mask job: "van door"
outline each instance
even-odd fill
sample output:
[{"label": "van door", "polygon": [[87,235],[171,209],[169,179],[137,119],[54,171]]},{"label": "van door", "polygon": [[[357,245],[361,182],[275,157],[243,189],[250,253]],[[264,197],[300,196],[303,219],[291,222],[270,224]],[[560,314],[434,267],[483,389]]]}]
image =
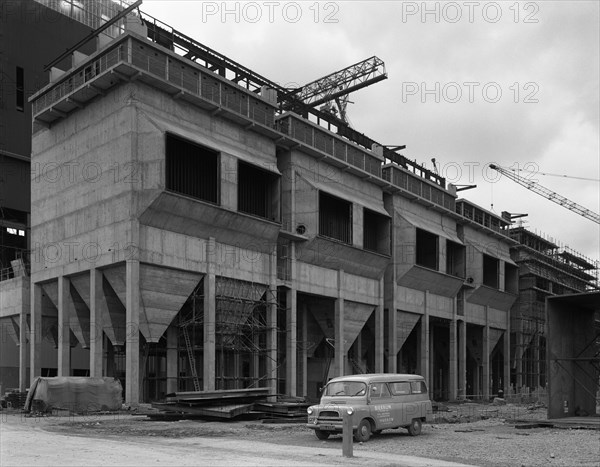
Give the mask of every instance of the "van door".
[{"label": "van door", "polygon": [[410,402],[411,386],[410,382],[406,381],[390,382],[389,387],[392,395],[393,405],[393,414],[395,423],[394,426],[403,426],[409,424],[413,416],[413,411],[407,409],[407,405]]},{"label": "van door", "polygon": [[427,387],[424,381],[411,381],[411,393],[415,395],[415,401],[420,401],[418,402],[419,412],[419,417],[426,417],[427,420],[429,420],[431,413],[431,403],[429,399],[428,394]]},{"label": "van door", "polygon": [[371,383],[369,387],[369,400],[370,412],[376,424],[375,430],[379,430],[395,426],[394,425],[392,398],[390,391],[386,383],[382,382],[378,383]]}]

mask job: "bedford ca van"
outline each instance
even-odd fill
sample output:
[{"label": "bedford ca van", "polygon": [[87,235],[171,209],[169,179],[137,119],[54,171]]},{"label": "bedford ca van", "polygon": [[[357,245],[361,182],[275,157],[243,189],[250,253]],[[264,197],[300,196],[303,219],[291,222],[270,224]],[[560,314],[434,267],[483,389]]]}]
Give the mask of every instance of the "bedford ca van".
[{"label": "bedford ca van", "polygon": [[416,436],[421,433],[422,423],[431,420],[432,406],[425,381],[422,376],[410,374],[363,374],[339,377],[331,379],[323,390],[320,404],[308,407],[308,427],[314,430],[318,439],[325,440],[332,434],[342,432],[344,411],[352,416],[353,435],[356,441],[367,441],[373,432],[377,434],[385,429],[406,428],[411,436]]}]

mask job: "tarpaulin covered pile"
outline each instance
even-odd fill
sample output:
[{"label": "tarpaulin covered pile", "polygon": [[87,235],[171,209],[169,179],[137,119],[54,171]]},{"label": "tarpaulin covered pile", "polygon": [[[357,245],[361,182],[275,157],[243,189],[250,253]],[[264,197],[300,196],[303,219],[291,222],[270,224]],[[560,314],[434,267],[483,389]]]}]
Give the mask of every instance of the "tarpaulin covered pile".
[{"label": "tarpaulin covered pile", "polygon": [[37,377],[29,389],[24,409],[27,411],[46,412],[54,409],[67,410],[74,412],[112,411],[120,409],[122,404],[122,386],[118,379],[107,377]]}]

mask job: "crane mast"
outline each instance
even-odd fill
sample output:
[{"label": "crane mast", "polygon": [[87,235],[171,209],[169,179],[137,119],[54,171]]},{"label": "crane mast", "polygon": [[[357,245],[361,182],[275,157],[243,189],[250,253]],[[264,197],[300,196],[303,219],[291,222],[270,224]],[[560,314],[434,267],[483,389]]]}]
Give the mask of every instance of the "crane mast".
[{"label": "crane mast", "polygon": [[490,168],[497,171],[503,175],[528,189],[566,208],[596,223],[600,224],[600,215],[591,210],[586,208],[551,190],[531,180],[520,176],[509,169],[494,164],[490,164]]}]

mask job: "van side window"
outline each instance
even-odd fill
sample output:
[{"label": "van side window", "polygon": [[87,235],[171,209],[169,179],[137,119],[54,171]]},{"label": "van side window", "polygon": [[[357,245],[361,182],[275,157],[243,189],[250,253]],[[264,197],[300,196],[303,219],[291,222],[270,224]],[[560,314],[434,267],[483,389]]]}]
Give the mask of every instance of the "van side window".
[{"label": "van side window", "polygon": [[393,395],[406,395],[410,394],[410,392],[411,386],[409,382],[393,382],[395,383],[390,383],[391,390]]},{"label": "van side window", "polygon": [[390,392],[386,384],[384,383],[375,383],[371,385],[370,390],[370,394],[371,398],[375,398],[379,397],[383,398],[387,397],[391,397]]},{"label": "van side window", "polygon": [[410,383],[411,385],[412,393],[415,394],[426,393],[427,389],[425,383],[422,381],[415,381]]}]

